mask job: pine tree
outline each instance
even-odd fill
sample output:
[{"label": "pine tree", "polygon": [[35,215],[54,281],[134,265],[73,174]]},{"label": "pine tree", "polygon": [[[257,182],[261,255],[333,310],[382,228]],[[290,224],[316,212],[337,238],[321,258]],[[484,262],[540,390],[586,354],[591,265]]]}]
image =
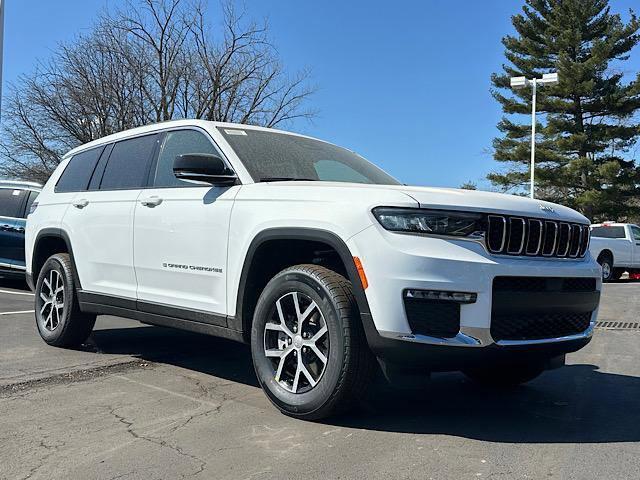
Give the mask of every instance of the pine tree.
[{"label": "pine tree", "polygon": [[511,18],[517,34],[504,37],[505,55],[509,63],[503,66],[503,73],[492,75],[493,95],[501,104],[505,115],[497,126],[502,135],[494,140],[494,158],[507,167],[488,175],[489,180],[502,189],[523,189],[529,182],[531,126],[529,120],[518,124],[515,114],[531,115],[531,89],[510,90],[510,77],[521,76],[540,78],[543,73],[558,71],[560,83],[538,89],[537,108],[538,114],[536,141],[536,197],[564,204],[577,209],[593,220],[633,218],[640,214],[640,165],[633,157],[640,135],[640,125],[637,114],[640,110],[640,72],[629,82],[623,77],[624,63],[639,40],[640,22],[632,11],[628,22],[624,23],[619,15],[611,13],[607,0],[526,0],[521,13]]}]

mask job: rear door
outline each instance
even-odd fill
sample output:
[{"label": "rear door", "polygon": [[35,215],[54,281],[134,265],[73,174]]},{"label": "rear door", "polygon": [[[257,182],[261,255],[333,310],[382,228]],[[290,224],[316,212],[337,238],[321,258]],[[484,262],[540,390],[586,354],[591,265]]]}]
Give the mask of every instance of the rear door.
[{"label": "rear door", "polygon": [[26,196],[27,198],[29,192],[21,189],[7,188],[0,188],[0,269],[7,269],[15,267],[17,261],[21,260],[21,264],[24,265],[24,226],[20,223]]},{"label": "rear door", "polygon": [[70,165],[75,161],[85,161],[86,170],[92,170],[91,181],[75,187],[78,191],[64,217],[63,226],[69,233],[81,285],[84,291],[135,300],[137,286],[133,265],[133,216],[135,204],[148,175],[149,166],[157,144],[157,133],[120,141],[106,147],[81,153],[72,159]]},{"label": "rear door", "polygon": [[234,199],[241,186],[218,187],[179,180],[173,174],[173,162],[176,156],[189,153],[222,154],[206,133],[197,129],[181,129],[166,132],[161,142],[156,167],[152,169],[150,177],[150,188],[143,190],[135,207],[134,248],[135,270],[138,283],[138,309],[152,313],[162,313],[203,322],[225,325],[226,303],[226,275],[229,220]]}]

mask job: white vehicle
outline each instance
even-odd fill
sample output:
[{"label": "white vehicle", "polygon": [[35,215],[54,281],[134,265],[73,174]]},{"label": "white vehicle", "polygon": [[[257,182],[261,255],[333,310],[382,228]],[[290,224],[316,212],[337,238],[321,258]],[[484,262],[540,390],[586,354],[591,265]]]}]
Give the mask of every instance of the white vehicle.
[{"label": "white vehicle", "polygon": [[590,250],[592,255],[602,267],[602,277],[605,282],[619,279],[625,271],[631,273],[640,269],[640,227],[632,224],[606,222],[592,225]]},{"label": "white vehicle", "polygon": [[46,184],[27,222],[27,271],[34,285],[37,328],[47,344],[67,347],[86,341],[99,314],[119,315],[150,324],[176,327],[250,343],[257,378],[270,400],[287,415],[315,420],[344,409],[362,394],[379,362],[388,379],[410,381],[435,371],[462,371],[476,381],[494,384],[517,384],[533,379],[544,370],[563,365],[565,354],[583,348],[592,338],[601,290],[600,267],[588,253],[589,224],[586,218],[569,208],[526,198],[482,192],[405,186],[350,150],[304,136],[252,126],[185,120],[138,128],[92,142],[70,152]]}]

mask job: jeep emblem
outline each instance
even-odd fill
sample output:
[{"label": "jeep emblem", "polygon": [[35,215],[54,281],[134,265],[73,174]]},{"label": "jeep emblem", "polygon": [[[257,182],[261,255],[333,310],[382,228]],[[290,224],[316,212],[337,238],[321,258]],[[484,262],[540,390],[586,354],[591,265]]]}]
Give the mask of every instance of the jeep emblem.
[{"label": "jeep emblem", "polygon": [[549,213],[555,213],[555,211],[553,207],[546,205],[540,204],[539,207],[542,211]]}]

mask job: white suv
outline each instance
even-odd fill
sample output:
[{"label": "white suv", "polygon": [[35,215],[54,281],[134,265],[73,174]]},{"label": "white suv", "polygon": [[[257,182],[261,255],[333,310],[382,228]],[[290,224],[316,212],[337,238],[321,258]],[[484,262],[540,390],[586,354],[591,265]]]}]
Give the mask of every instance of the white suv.
[{"label": "white suv", "polygon": [[314,420],[342,410],[361,395],[379,363],[389,380],[410,381],[429,372],[461,370],[476,381],[500,385],[527,382],[546,369],[564,364],[564,355],[587,345],[593,333],[601,289],[601,269],[588,253],[589,221],[566,207],[520,197],[481,192],[405,186],[353,152],[309,137],[259,127],[187,120],[148,126],[107,137],[70,151],[44,188],[27,225],[27,273],[35,282],[37,327],[44,341],[55,346],[73,346],[87,340],[98,314],[118,315],[151,324],[181,328],[250,343],[258,380],[271,401],[286,414]]}]

